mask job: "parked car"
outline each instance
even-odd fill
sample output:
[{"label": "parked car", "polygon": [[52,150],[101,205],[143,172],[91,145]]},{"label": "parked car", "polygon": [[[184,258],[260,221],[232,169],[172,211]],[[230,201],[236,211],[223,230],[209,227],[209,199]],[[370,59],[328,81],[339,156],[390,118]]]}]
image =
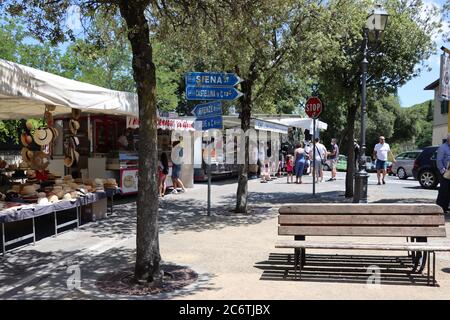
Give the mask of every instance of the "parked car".
[{"label": "parked car", "polygon": [[[336,166],[336,170],[339,171],[346,171],[347,169],[347,156],[343,155],[339,155],[338,160]],[[330,163],[330,159],[325,162],[327,163],[323,165],[323,170],[326,171],[331,171]]]},{"label": "parked car", "polygon": [[376,172],[376,167],[375,163],[370,156],[366,156],[366,171],[369,172]]},{"label": "parked car", "polygon": [[339,171],[346,171],[347,169],[347,156],[343,155],[339,155],[338,160],[336,166],[336,170]]},{"label": "parked car", "polygon": [[390,176],[396,175],[395,174],[392,169],[393,168],[393,164],[392,162],[388,162],[387,170],[387,174]]},{"label": "parked car", "polygon": [[414,178],[418,180],[421,186],[426,189],[431,189],[436,188],[439,182],[439,172],[436,165],[436,157],[439,146],[432,146],[423,149],[423,150],[414,162],[412,171]]},{"label": "parked car", "polygon": [[415,151],[410,151],[404,152],[398,155],[395,159],[396,159],[396,164],[395,162],[392,166],[392,172],[396,174],[399,179],[406,179],[409,177],[413,176],[413,172],[412,171],[414,166],[414,162],[418,157],[421,154],[422,150],[413,150]]}]

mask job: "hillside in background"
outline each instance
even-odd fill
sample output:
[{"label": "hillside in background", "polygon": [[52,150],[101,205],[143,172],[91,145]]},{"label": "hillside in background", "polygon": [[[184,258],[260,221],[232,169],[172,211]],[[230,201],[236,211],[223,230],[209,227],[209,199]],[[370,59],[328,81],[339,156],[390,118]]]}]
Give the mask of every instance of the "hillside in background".
[{"label": "hillside in background", "polygon": [[427,100],[425,102],[411,106],[412,107],[405,108],[410,116],[416,121],[415,126],[416,124],[417,133],[416,137],[415,142],[417,148],[423,148],[432,144],[432,130],[433,114],[433,110],[434,100]]}]

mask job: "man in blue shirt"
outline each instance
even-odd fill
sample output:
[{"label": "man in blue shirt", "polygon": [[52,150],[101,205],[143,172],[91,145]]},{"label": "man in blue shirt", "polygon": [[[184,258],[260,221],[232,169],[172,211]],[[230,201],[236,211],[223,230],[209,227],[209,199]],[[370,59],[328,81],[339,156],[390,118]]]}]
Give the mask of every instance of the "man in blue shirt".
[{"label": "man in blue shirt", "polygon": [[440,184],[439,191],[436,203],[443,208],[444,212],[447,212],[449,204],[450,198],[450,179],[446,179],[443,175],[447,169],[450,161],[450,132],[447,137],[447,141],[442,144],[439,148],[437,152],[436,164],[438,169],[440,173]]}]

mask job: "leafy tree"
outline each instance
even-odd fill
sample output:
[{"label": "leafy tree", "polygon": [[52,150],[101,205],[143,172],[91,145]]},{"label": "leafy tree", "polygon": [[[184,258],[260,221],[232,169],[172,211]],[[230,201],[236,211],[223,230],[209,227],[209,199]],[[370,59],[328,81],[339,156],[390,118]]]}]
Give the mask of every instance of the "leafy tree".
[{"label": "leafy tree", "polygon": [[[330,17],[340,17],[336,19],[330,19],[329,29],[336,31],[330,34],[329,49],[326,53],[329,59],[322,59],[320,77],[320,82],[327,104],[328,100],[335,102],[341,101],[334,106],[346,106],[346,123],[344,147],[347,151],[349,160],[347,169],[346,184],[346,197],[353,197],[353,191],[354,155],[352,142],[355,135],[355,122],[360,101],[361,83],[361,72],[360,67],[362,59],[361,43],[368,10],[372,2],[361,0],[355,1],[333,0],[326,2]],[[370,44],[368,50],[368,76],[367,83],[369,99],[377,100],[389,93],[394,93],[397,87],[401,86],[413,77],[418,75],[424,66],[424,63],[434,50],[434,44],[431,37],[433,31],[440,27],[440,23],[422,17],[423,1],[407,1],[387,0],[382,2],[390,15],[383,41],[377,44]],[[327,111],[335,113],[344,111],[327,108]],[[437,12],[429,12],[430,15]]]},{"label": "leafy tree", "polygon": [[[278,99],[277,92],[270,92],[271,86],[277,83],[296,83],[284,75],[288,72],[287,64],[290,70],[297,70],[297,75],[305,75],[308,66],[308,59],[313,60],[313,51],[308,47],[317,43],[313,30],[319,29],[321,8],[318,1],[268,0],[238,0],[236,1],[198,1],[187,6],[176,7],[172,16],[173,21],[183,11],[196,12],[201,14],[185,21],[181,33],[176,27],[162,26],[166,28],[164,42],[171,41],[185,52],[191,65],[196,71],[211,70],[233,72],[243,79],[240,88],[243,94],[239,101],[240,109],[241,127],[245,133],[250,127],[251,112],[278,111],[276,105],[263,98],[272,95],[272,101]],[[237,194],[236,212],[247,212],[248,180],[248,151],[246,155],[245,163],[240,165]],[[299,101],[294,101],[285,109],[292,110],[292,105],[298,105]],[[246,152],[248,149],[248,139],[246,139]],[[281,86],[275,86],[276,90],[281,90]],[[284,108],[280,104],[279,109]]]}]

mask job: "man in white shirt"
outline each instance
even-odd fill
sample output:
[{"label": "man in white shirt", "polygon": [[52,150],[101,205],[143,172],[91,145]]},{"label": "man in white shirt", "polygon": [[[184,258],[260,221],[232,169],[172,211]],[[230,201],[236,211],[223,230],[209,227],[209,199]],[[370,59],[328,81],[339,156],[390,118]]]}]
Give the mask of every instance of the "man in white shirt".
[{"label": "man in white shirt", "polygon": [[382,185],[380,179],[382,175],[382,183],[385,184],[385,177],[387,173],[387,168],[388,154],[390,153],[393,159],[394,164],[396,162],[395,158],[391,151],[389,144],[385,143],[385,137],[380,135],[379,139],[379,143],[375,145],[373,153],[373,159],[375,160],[376,158],[376,166],[378,182],[378,185]]}]

